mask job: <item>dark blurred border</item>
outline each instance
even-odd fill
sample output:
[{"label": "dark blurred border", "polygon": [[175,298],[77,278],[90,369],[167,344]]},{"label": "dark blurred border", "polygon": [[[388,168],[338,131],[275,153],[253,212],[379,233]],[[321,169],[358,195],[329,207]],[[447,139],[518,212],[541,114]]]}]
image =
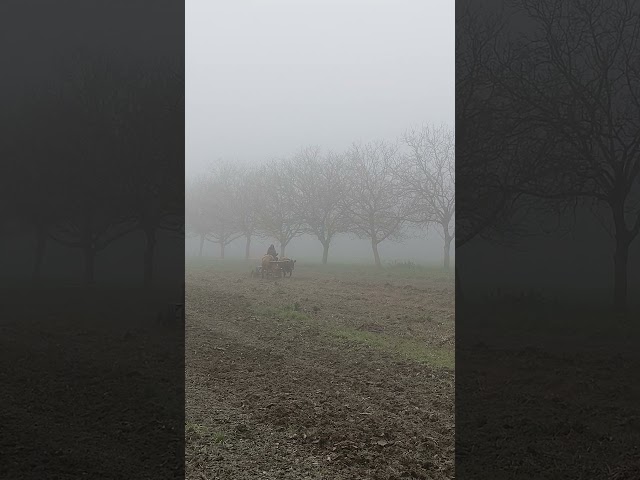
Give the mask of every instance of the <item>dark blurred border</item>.
[{"label": "dark blurred border", "polygon": [[11,0],[0,3],[1,98],[0,173],[0,385],[0,478],[138,478],[143,479],[184,478],[184,3],[162,0],[153,2],[72,0],[58,2]]},{"label": "dark blurred border", "polygon": [[637,267],[640,189],[638,143],[640,136],[640,81],[639,59],[640,1],[549,0],[456,1],[456,243],[456,479],[473,479],[640,478],[640,416],[637,400],[640,390],[634,376],[640,366],[638,347]]}]

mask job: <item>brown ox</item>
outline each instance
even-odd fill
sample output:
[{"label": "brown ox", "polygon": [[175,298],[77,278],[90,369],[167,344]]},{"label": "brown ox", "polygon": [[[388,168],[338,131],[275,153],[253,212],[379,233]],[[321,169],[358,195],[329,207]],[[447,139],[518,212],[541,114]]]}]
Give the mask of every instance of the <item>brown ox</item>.
[{"label": "brown ox", "polygon": [[289,273],[290,278],[295,267],[294,266],[296,260],[292,260],[288,258],[284,257],[279,260],[283,263],[281,263],[280,266],[283,272],[283,275],[286,275],[286,273]]},{"label": "brown ox", "polygon": [[276,259],[270,255],[266,255],[262,257],[261,263],[262,267],[261,271],[262,277],[264,279],[265,272],[270,273],[276,273],[280,268],[279,264],[275,263],[271,263]]}]

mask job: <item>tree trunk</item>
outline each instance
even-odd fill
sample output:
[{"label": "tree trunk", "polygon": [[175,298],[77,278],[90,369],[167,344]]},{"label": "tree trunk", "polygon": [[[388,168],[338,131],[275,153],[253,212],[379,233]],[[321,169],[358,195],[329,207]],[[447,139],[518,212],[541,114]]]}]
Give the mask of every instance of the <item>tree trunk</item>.
[{"label": "tree trunk", "polygon": [[327,241],[325,242],[323,242],[323,251],[322,264],[327,264],[328,259],[328,255],[330,243]]},{"label": "tree trunk", "polygon": [[246,235],[246,239],[245,256],[245,260],[248,260],[250,257],[250,251],[251,239],[251,235]]},{"label": "tree trunk", "polygon": [[375,264],[378,268],[382,267],[378,251],[378,244],[377,240],[373,239],[372,242],[372,247],[374,255],[375,263]]},{"label": "tree trunk", "polygon": [[449,270],[450,268],[450,250],[451,244],[453,237],[445,233],[444,255],[444,265],[443,265],[445,270]]},{"label": "tree trunk", "polygon": [[614,308],[616,312],[622,314],[626,313],[627,307],[628,273],[628,257],[630,242],[622,235],[618,234],[616,237],[616,249],[614,255]]},{"label": "tree trunk", "polygon": [[202,257],[203,248],[205,239],[205,235],[200,235],[199,253],[198,257]]},{"label": "tree trunk", "polygon": [[43,223],[39,222],[36,225],[36,246],[34,267],[32,275],[32,280],[35,282],[39,282],[41,279],[42,266],[46,248],[47,236],[47,232],[45,227]]},{"label": "tree trunk", "polygon": [[95,254],[95,250],[91,244],[85,244],[84,249],[84,282],[87,286],[94,283],[94,272]]},{"label": "tree trunk", "polygon": [[285,242],[281,242],[280,254],[280,258],[284,258],[285,256],[285,250],[286,244]]},{"label": "tree trunk", "polygon": [[225,258],[225,245],[224,241],[221,241],[220,244],[220,258],[223,259]]},{"label": "tree trunk", "polygon": [[156,246],[157,241],[156,236],[156,231],[154,227],[145,228],[146,243],[144,255],[144,286],[150,286],[152,282],[153,272],[153,268],[154,254]]}]

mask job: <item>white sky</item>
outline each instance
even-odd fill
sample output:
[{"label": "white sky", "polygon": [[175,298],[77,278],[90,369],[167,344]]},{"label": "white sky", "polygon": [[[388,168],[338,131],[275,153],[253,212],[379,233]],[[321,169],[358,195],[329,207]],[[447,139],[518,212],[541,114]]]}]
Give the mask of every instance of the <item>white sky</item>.
[{"label": "white sky", "polygon": [[186,176],[202,171],[210,162],[220,158],[245,162],[258,162],[290,154],[303,145],[316,144],[340,151],[356,140],[393,139],[409,126],[425,122],[454,123],[455,28],[454,23],[455,2],[446,0],[236,0],[230,1],[186,0]]}]

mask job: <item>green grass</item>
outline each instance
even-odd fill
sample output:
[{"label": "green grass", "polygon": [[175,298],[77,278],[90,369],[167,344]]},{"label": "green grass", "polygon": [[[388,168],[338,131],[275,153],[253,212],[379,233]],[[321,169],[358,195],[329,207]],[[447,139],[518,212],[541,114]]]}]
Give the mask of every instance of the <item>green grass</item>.
[{"label": "green grass", "polygon": [[190,422],[185,423],[185,433],[187,436],[192,435],[202,438],[206,438],[210,440],[214,443],[219,444],[224,443],[226,437],[223,432],[215,431],[211,431],[210,428],[204,425]]},{"label": "green grass", "polygon": [[[451,348],[428,347],[419,341],[353,329],[340,326],[318,325],[329,339],[340,339],[370,346],[386,352],[397,354],[407,359],[425,364],[435,368],[442,368],[453,369],[455,365],[455,351]],[[310,316],[300,311],[297,304],[280,307],[259,307],[254,310],[257,315],[269,318],[283,320],[303,322],[307,323],[312,320]]]},{"label": "green grass", "polygon": [[449,348],[429,347],[418,341],[369,332],[346,328],[341,328],[333,331],[333,335],[346,340],[370,346],[386,352],[399,354],[405,358],[425,364],[432,367],[441,368],[454,369],[455,365],[455,349]]},{"label": "green grass", "polygon": [[185,257],[185,269],[188,271],[198,271],[212,269],[223,272],[244,272],[249,273],[260,261],[253,260],[235,259],[221,259],[213,257]]},{"label": "green grass", "polygon": [[[322,324],[314,324],[321,329],[327,338],[334,340],[339,339],[366,345],[390,353],[399,355],[407,359],[428,365],[435,368],[455,369],[455,352],[453,348],[430,347],[416,340],[369,332],[341,326]],[[296,303],[279,307],[259,307],[254,309],[255,315],[273,319],[302,322],[308,324],[312,320],[310,316],[300,310],[300,306]]]},{"label": "green grass", "polygon": [[407,262],[401,263],[385,264],[379,269],[374,264],[354,263],[329,263],[325,265],[320,263],[306,262],[299,259],[296,265],[296,270],[308,269],[313,271],[341,275],[350,275],[357,276],[361,278],[372,277],[380,277],[410,279],[427,277],[432,278],[453,279],[453,270],[448,271],[438,266],[420,265]]},{"label": "green grass", "polygon": [[308,315],[300,311],[300,306],[296,303],[292,305],[286,305],[283,307],[261,307],[254,309],[257,315],[269,318],[275,318],[283,320],[288,320],[307,321],[311,319]]}]

